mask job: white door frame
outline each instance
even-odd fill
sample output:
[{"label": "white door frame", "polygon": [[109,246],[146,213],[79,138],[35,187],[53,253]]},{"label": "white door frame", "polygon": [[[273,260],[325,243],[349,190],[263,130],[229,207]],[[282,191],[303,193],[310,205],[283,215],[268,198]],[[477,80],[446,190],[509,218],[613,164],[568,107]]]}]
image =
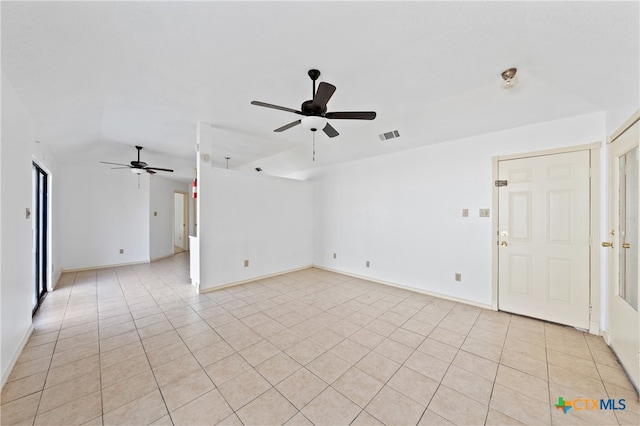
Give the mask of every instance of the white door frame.
[{"label": "white door frame", "polygon": [[54,280],[53,247],[53,227],[52,216],[54,199],[53,201],[53,193],[54,177],[50,169],[43,164],[40,160],[34,156],[32,156],[32,161],[47,174],[47,213],[46,211],[47,219],[47,260],[46,258],[47,266],[47,283],[46,281],[47,292],[53,291],[56,283]]},{"label": "white door frame", "polygon": [[[517,159],[587,150],[590,151],[591,165],[590,208],[590,307],[590,321],[589,332],[593,334],[600,334],[600,252],[599,248],[600,228],[600,156],[601,142],[553,149],[548,150],[492,157],[492,184],[499,178],[498,169],[500,161]],[[498,186],[493,185],[492,190],[492,209],[494,213],[492,219],[492,310],[498,310],[498,222],[499,196]]]},{"label": "white door frame", "polygon": [[[607,323],[607,329],[604,333],[605,342],[616,352],[615,343],[612,347],[611,329],[612,325],[612,305],[614,298],[619,297],[617,291],[618,279],[612,275],[617,270],[618,266],[613,265],[619,261],[619,251],[613,252],[607,249],[607,255],[609,262],[609,269],[607,290],[609,299],[609,306],[606,319]],[[616,167],[613,161],[613,147],[609,144],[613,143],[640,120],[640,110],[638,110],[614,132],[611,136],[607,138],[607,145],[609,157],[610,167]],[[607,208],[609,212],[609,219],[606,230],[614,223],[617,222],[616,213],[611,208],[614,201],[618,196],[614,190],[616,186],[611,178],[611,172],[616,169],[610,169],[607,184],[609,191],[609,198],[607,201]],[[640,384],[635,382],[639,379],[633,376],[629,370],[623,365],[623,367],[632,384],[635,386],[637,391]],[[608,232],[602,241],[616,241],[615,248],[619,250],[619,246],[616,239],[620,236],[611,237]],[[636,267],[640,269],[640,262]]]}]

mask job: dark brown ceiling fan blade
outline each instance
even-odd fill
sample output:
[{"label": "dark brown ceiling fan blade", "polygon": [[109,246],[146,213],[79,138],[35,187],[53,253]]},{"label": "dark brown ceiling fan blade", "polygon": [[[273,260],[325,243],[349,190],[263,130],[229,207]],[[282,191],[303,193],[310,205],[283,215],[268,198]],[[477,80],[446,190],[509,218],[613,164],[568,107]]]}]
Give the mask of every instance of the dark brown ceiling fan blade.
[{"label": "dark brown ceiling fan blade", "polygon": [[363,111],[349,111],[345,112],[329,112],[324,115],[328,119],[346,119],[367,120],[372,120],[376,118],[376,112],[370,111],[369,112]]},{"label": "dark brown ceiling fan blade", "polygon": [[338,136],[339,134],[336,130],[336,129],[332,127],[328,122],[323,129],[323,130],[328,137],[332,138]]},{"label": "dark brown ceiling fan blade", "polygon": [[105,164],[107,164],[121,166],[125,167],[130,168],[131,166],[125,164],[117,163],[108,162],[100,161],[100,163]]},{"label": "dark brown ceiling fan blade", "polygon": [[271,104],[263,102],[257,101],[252,101],[251,104],[254,105],[268,108],[280,110],[284,111],[298,114],[303,115],[302,112],[289,108]]},{"label": "dark brown ceiling fan blade", "polygon": [[109,168],[113,170],[114,169],[123,169],[132,168],[129,166],[123,166],[119,167],[115,167]]},{"label": "dark brown ceiling fan blade", "polygon": [[153,170],[147,169],[145,169],[147,173],[151,174],[155,174],[157,173]]},{"label": "dark brown ceiling fan blade", "polygon": [[281,132],[300,124],[301,122],[301,120],[297,120],[295,121],[290,123],[283,126],[279,128],[274,130],[274,132]]},{"label": "dark brown ceiling fan blade", "polygon": [[149,171],[161,171],[170,172],[174,172],[174,170],[170,169],[154,167],[145,167],[144,170]]},{"label": "dark brown ceiling fan blade", "polygon": [[325,82],[321,82],[318,87],[317,91],[315,94],[311,105],[321,111],[324,111],[328,102],[334,93],[337,87]]}]

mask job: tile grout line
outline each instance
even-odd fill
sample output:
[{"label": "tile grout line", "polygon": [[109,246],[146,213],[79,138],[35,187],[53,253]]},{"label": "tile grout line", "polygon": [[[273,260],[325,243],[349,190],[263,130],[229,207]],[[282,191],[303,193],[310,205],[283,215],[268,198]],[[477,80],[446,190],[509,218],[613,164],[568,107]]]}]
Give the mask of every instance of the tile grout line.
[{"label": "tile grout line", "polygon": [[[141,345],[145,355],[150,370],[154,378],[157,390],[161,397],[167,414],[172,424],[175,424],[161,388],[158,382],[156,375],[149,359],[149,356],[146,348],[143,343],[143,340],[139,333],[139,329],[131,313],[133,323]],[[136,271],[132,268],[133,273],[135,274],[138,281],[142,284],[142,281]],[[151,297],[153,298],[155,303],[159,306],[156,298],[152,295]],[[162,416],[150,422],[150,424],[164,417]],[[119,278],[118,277],[118,283],[122,289],[122,286]],[[127,306],[131,314],[130,306],[127,301]],[[153,391],[147,394],[143,395],[143,397],[152,393]],[[173,324],[171,324],[174,330]],[[117,270],[116,273],[117,276]]]},{"label": "tile grout line", "polygon": [[[39,414],[40,405],[42,401],[51,369],[51,367],[55,353],[55,350],[57,347],[61,331],[64,325],[64,319],[66,316],[66,312],[68,308],[70,301],[71,295],[71,291],[70,291],[65,305],[63,317],[60,327],[57,332],[57,334],[53,352],[51,356],[47,370],[47,374],[45,378],[36,409],[33,420],[32,425],[35,425],[36,420],[40,413]],[[72,287],[76,285],[77,274],[74,274],[74,281]]]},{"label": "tile grout line", "polygon": [[[505,332],[500,351],[500,356],[497,363],[498,365],[496,372],[491,388],[491,392],[489,398],[486,417],[484,422],[485,426],[489,418],[489,414],[491,409],[491,403],[497,382],[497,376],[501,366],[502,356],[504,352],[504,348],[506,344],[506,340],[508,335],[508,332],[511,326],[511,322],[513,317],[510,314],[509,318],[509,322],[507,326],[507,330]],[[505,415],[507,414],[501,413]]]},{"label": "tile grout line", "polygon": [[[443,316],[438,322],[427,336],[424,336],[420,345],[416,346],[411,353],[400,366],[384,384],[383,382],[383,387],[377,392],[376,393],[365,406],[362,410],[363,411],[367,410],[366,409],[373,400],[382,390],[395,375],[403,366],[413,371],[416,371],[405,365],[407,363],[406,362],[412,355],[418,351],[418,347],[422,344],[424,343],[424,342],[444,319],[451,312],[453,308],[452,308],[447,311],[447,315]],[[441,379],[439,382],[438,380],[438,385],[434,391],[434,392],[429,401],[426,405],[416,424],[417,424],[421,421],[429,407],[430,404],[441,384]],[[417,312],[423,311],[421,310],[432,303],[434,299],[432,299]],[[413,318],[417,313],[416,311],[409,319],[408,319],[401,324],[406,324],[408,320]],[[368,414],[375,418],[382,423],[382,420],[367,412],[367,414]],[[384,342],[385,341],[383,341],[371,350],[370,353],[374,351],[378,346]],[[448,369],[453,362],[453,359],[449,365],[449,366],[443,375],[443,379]],[[396,328],[396,330],[402,328],[402,325],[401,325]],[[418,374],[422,374],[423,373],[417,372]],[[383,357],[385,355],[379,354]],[[380,317],[376,317],[377,320]],[[366,371],[365,374],[367,374]],[[389,337],[385,338],[386,339]],[[459,352],[459,347],[458,350]]]}]

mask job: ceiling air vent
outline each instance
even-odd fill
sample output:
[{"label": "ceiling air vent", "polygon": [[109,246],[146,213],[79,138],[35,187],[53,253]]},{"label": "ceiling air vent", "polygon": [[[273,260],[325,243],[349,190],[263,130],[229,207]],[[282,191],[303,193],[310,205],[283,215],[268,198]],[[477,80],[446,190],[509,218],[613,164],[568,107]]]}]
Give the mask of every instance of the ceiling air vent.
[{"label": "ceiling air vent", "polygon": [[400,136],[398,130],[394,130],[394,131],[384,133],[379,135],[381,141],[384,141],[390,139],[396,138]]}]

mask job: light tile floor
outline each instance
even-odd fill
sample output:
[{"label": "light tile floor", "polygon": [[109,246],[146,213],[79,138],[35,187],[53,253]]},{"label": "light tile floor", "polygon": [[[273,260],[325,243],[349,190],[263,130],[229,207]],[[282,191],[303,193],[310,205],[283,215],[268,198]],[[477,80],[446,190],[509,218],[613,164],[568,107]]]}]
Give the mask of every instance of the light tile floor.
[{"label": "light tile floor", "polygon": [[[494,312],[312,268],[199,296],[188,283],[187,253],[150,264],[64,274],[55,291],[48,295],[34,320],[36,328],[2,392],[1,424],[90,425],[196,425],[215,424],[300,425],[553,424],[639,424],[639,398],[603,339],[569,328],[504,313]],[[553,407],[559,398],[626,399],[625,411],[561,411]]]}]

